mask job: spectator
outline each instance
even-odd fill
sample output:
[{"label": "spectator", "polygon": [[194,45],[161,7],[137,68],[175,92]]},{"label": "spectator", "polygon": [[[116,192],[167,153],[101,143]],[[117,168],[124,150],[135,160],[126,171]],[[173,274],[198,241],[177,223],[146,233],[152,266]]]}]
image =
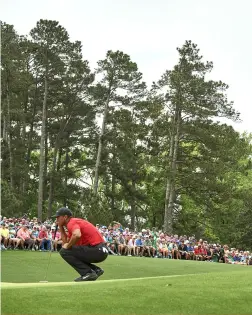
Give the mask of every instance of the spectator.
[{"label": "spectator", "polygon": [[[55,235],[55,231],[55,227],[52,227],[52,234],[54,239],[53,242],[53,250],[57,252],[58,250],[58,245],[62,245],[63,242],[61,238],[61,234],[58,230],[56,233]],[[55,236],[54,238],[54,234]]]},{"label": "spectator", "polygon": [[34,249],[37,250],[38,250],[40,245],[39,234],[39,228],[36,226],[34,226],[31,232],[31,237],[34,241]]},{"label": "spectator", "polygon": [[135,242],[136,250],[136,254],[137,256],[141,256],[142,254],[143,243],[142,242],[141,235],[138,235],[136,240]]},{"label": "spectator", "polygon": [[14,224],[10,224],[9,227],[9,238],[10,236],[9,241],[8,248],[14,248],[12,249],[17,250],[21,242],[21,240],[17,237],[17,233],[14,227]]},{"label": "spectator", "polygon": [[188,255],[187,254],[188,250],[187,246],[184,242],[184,240],[182,240],[180,245],[178,247],[179,255],[179,259],[188,259]]},{"label": "spectator", "polygon": [[[141,256],[160,257],[178,259],[186,259],[190,260],[195,259],[212,262],[211,261],[245,265],[252,265],[252,257],[250,253],[245,251],[239,250],[233,248],[229,249],[227,245],[221,246],[217,244],[212,245],[202,239],[197,241],[195,236],[187,236],[169,235],[161,231],[157,232],[154,227],[151,232],[149,229],[142,229],[140,234],[130,232],[129,228],[123,229],[120,223],[115,222],[107,227],[106,226],[97,224],[97,228],[103,235],[104,239],[108,246],[110,254],[130,255]],[[55,228],[51,220],[47,220],[42,223],[35,218],[31,220],[26,216],[22,218],[2,218],[0,230],[1,240],[1,249],[16,249],[29,247],[27,249],[53,249],[56,251],[62,242],[59,231],[53,240]],[[45,231],[45,237],[40,238]],[[166,252],[166,246],[168,250],[168,255]],[[162,249],[160,252],[160,246]]]},{"label": "spectator", "polygon": [[136,250],[135,241],[135,236],[133,236],[131,235],[128,241],[127,247],[128,255],[129,256],[131,256],[132,252],[134,256],[136,255],[135,248]]},{"label": "spectator", "polygon": [[149,235],[146,234],[145,237],[145,239],[143,243],[143,255],[144,255],[146,251],[149,257],[153,256],[153,252],[152,243],[150,239],[149,240]]},{"label": "spectator", "polygon": [[33,239],[31,239],[30,233],[28,229],[28,226],[23,226],[18,230],[17,235],[17,237],[21,240],[20,244],[23,250],[27,245],[27,249],[29,250],[33,249],[34,243],[35,243]]},{"label": "spectator", "polygon": [[127,249],[125,239],[123,235],[122,234],[121,232],[118,238],[118,254],[121,255],[122,255],[125,250],[125,254],[127,254]]},{"label": "spectator", "polygon": [[45,244],[46,246],[46,250],[51,250],[51,240],[49,238],[48,232],[45,226],[44,225],[39,233],[40,247],[42,251],[45,251]]},{"label": "spectator", "polygon": [[168,258],[168,248],[166,242],[165,238],[164,240],[163,238],[160,242],[159,247],[159,251],[162,256],[162,258]]},{"label": "spectator", "polygon": [[8,247],[9,237],[9,232],[8,225],[7,225],[4,223],[2,223],[0,228],[1,240],[1,245],[2,249],[6,249]]}]

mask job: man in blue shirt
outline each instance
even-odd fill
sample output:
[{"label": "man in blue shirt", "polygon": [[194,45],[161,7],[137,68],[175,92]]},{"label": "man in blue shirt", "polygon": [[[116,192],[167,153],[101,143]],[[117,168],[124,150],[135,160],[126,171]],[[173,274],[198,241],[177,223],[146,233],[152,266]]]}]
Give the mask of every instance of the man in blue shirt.
[{"label": "man in blue shirt", "polygon": [[142,253],[143,244],[142,241],[141,236],[138,236],[135,242],[136,250],[136,255],[138,256],[140,255],[141,257]]}]

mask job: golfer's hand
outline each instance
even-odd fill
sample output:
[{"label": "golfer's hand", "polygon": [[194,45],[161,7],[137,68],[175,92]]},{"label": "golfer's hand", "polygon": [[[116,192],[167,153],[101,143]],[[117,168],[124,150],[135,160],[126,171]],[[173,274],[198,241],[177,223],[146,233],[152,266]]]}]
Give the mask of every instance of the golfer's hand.
[{"label": "golfer's hand", "polygon": [[68,249],[68,243],[65,243],[62,247],[62,248],[67,249]]}]

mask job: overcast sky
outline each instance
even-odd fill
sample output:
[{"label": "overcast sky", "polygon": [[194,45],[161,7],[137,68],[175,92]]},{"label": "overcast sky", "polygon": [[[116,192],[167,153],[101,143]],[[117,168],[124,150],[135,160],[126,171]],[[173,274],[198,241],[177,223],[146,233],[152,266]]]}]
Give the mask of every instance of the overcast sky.
[{"label": "overcast sky", "polygon": [[67,29],[72,40],[82,40],[84,58],[88,60],[92,68],[96,66],[96,61],[104,58],[107,50],[121,50],[131,56],[132,60],[136,62],[144,76],[144,80],[149,84],[159,79],[163,72],[167,69],[171,69],[177,61],[176,47],[181,46],[187,40],[191,40],[197,44],[206,60],[215,62],[212,78],[223,81],[229,85],[228,97],[235,102],[235,107],[241,114],[242,123],[233,125],[237,130],[252,132],[252,104],[251,99],[252,81],[251,77],[252,71],[252,0],[246,0],[117,0],[73,0],[69,1],[61,0],[0,0],[0,19],[15,26],[18,33],[27,35],[39,19],[51,19],[56,20]]}]

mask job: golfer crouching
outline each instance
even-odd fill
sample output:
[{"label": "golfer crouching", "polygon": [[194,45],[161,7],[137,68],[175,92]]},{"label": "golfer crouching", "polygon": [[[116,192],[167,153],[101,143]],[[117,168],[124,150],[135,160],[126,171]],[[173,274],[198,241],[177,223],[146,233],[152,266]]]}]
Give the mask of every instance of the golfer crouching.
[{"label": "golfer crouching", "polygon": [[[77,271],[81,275],[74,281],[94,281],[105,272],[101,269],[92,263],[98,263],[104,261],[108,255],[108,249],[107,249],[103,238],[97,229],[88,221],[78,218],[72,218],[72,212],[67,208],[60,208],[53,217],[56,217],[56,222],[59,228],[63,242],[63,246],[59,253],[63,259]],[[67,227],[68,234],[66,234],[64,227]]]}]

